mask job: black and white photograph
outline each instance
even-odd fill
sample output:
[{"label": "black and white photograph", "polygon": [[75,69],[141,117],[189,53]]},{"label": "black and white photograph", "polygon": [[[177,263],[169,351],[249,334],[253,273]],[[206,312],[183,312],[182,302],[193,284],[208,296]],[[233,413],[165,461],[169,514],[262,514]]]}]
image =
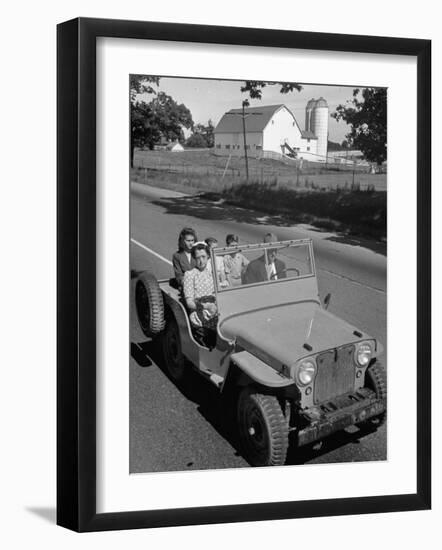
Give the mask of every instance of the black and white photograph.
[{"label": "black and white photograph", "polygon": [[130,267],[129,462],[131,474],[142,473],[280,466],[302,467],[308,464],[388,461],[387,446],[387,88],[327,85],[318,75],[318,83],[221,80],[131,73],[128,88],[130,123]]},{"label": "black and white photograph", "polygon": [[267,6],[227,0],[218,5],[201,2],[25,2],[6,4],[3,30],[2,193],[2,368],[2,548],[20,550],[42,545],[47,550],[138,548],[193,550],[265,550],[293,546],[335,549],[351,544],[362,550],[400,544],[402,550],[436,546],[442,521],[441,460],[442,369],[434,367],[442,325],[441,234],[442,166],[436,153],[442,149],[442,36],[435,2],[400,6],[376,0],[366,6],[284,1]]}]

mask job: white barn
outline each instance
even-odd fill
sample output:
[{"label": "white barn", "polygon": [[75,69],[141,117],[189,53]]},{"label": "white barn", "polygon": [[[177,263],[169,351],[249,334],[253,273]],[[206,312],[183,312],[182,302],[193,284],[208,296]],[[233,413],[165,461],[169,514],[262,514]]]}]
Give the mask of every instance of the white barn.
[{"label": "white barn", "polygon": [[[253,157],[263,157],[266,152],[294,156],[308,160],[321,160],[318,156],[318,139],[311,126],[302,131],[292,112],[283,104],[266,106],[250,107],[244,109],[245,117],[247,155]],[[215,153],[222,155],[244,156],[244,143],[242,109],[232,109],[223,115],[214,132],[215,139],[214,148]]]}]

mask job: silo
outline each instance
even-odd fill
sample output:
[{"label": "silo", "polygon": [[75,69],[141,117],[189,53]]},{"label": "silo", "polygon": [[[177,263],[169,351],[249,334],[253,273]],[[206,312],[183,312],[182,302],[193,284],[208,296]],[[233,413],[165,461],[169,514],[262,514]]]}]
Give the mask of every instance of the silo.
[{"label": "silo", "polygon": [[317,154],[321,156],[325,159],[327,155],[328,139],[328,127],[329,111],[327,101],[321,96],[315,103],[311,115],[310,129],[316,136],[318,140],[317,143]]},{"label": "silo", "polygon": [[316,103],[316,102],[313,98],[308,101],[308,102],[306,106],[305,125],[305,130],[307,131],[311,130],[311,116],[312,110],[314,107]]}]

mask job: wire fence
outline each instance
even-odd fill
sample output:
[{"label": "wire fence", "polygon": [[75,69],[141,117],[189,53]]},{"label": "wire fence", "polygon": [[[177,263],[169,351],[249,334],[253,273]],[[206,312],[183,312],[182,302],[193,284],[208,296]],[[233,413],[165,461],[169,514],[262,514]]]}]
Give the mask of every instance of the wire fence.
[{"label": "wire fence", "polygon": [[[313,163],[306,161],[300,163],[291,158],[292,163],[283,163],[273,159],[257,159],[252,157],[248,159],[248,168],[249,180],[262,183],[273,182],[277,185],[309,189],[355,188],[366,189],[386,190],[387,180],[386,173],[372,173],[370,166],[347,165],[334,163]],[[189,180],[193,178],[209,178],[232,184],[242,181],[246,178],[245,157],[222,157],[214,154],[207,150],[177,152],[161,151],[135,151],[134,160],[134,168],[140,172],[137,179],[148,182],[156,173],[163,175],[169,174]]]}]

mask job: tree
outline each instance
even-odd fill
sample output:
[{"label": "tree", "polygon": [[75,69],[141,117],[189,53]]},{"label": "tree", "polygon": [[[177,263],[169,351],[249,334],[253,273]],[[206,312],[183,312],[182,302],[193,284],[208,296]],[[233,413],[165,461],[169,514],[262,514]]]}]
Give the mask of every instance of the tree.
[{"label": "tree", "polygon": [[210,148],[214,146],[214,127],[212,121],[209,119],[207,126],[201,123],[197,124],[193,127],[193,133],[186,142],[186,145],[190,147],[201,148]]},{"label": "tree", "polygon": [[207,148],[207,142],[204,136],[200,133],[193,133],[186,141],[186,145],[187,147],[198,148]]},{"label": "tree", "polygon": [[351,130],[346,136],[349,146],[354,147],[361,150],[367,160],[375,162],[380,165],[387,159],[387,92],[386,88],[365,88],[361,90],[359,89],[353,89],[353,99],[346,102],[346,105],[338,105],[335,112],[332,115],[337,121],[342,120],[351,126]]},{"label": "tree", "polygon": [[190,110],[183,104],[179,104],[170,96],[163,92],[159,92],[149,105],[153,113],[155,122],[163,137],[170,141],[177,140],[183,140],[183,127],[191,129],[194,124]]},{"label": "tree", "polygon": [[[204,140],[205,145],[189,145],[195,147],[206,147],[210,148],[214,146],[214,126],[210,118],[206,126],[200,123],[195,125],[193,129],[193,135],[197,135],[201,136]],[[202,143],[201,139],[195,139],[195,143]]]},{"label": "tree", "polygon": [[134,147],[142,148],[147,147],[152,150],[155,143],[161,139],[161,133],[159,128],[153,111],[148,103],[143,101],[133,104],[131,110],[131,167],[133,167]]},{"label": "tree", "polygon": [[214,147],[214,129],[215,129],[211,119],[209,119],[204,131],[204,135],[207,142],[207,147],[211,148]]},{"label": "tree", "polygon": [[133,160],[135,147],[141,148],[147,146],[153,149],[153,144],[158,138],[158,134],[155,134],[155,130],[151,124],[152,115],[147,103],[136,99],[139,94],[157,94],[151,84],[159,85],[159,77],[146,75],[134,74],[130,74],[130,104],[131,126],[131,167],[133,167]]},{"label": "tree", "polygon": [[328,144],[327,149],[329,151],[340,151],[343,149],[342,145],[337,142],[335,142],[328,140]]},{"label": "tree", "polygon": [[262,89],[269,85],[280,85],[280,93],[285,94],[296,90],[301,91],[303,86],[297,83],[285,82],[275,82],[253,81],[246,81],[244,86],[241,87],[241,92],[248,92],[251,99],[262,99]]},{"label": "tree", "polygon": [[156,76],[134,74],[130,74],[130,93],[131,103],[136,103],[136,95],[145,93],[152,94],[156,94],[155,89],[149,84],[154,84],[158,86],[159,84],[160,77]]},{"label": "tree", "polygon": [[[135,147],[148,147],[153,150],[154,145],[163,137],[169,140],[184,140],[183,127],[192,128],[193,124],[192,116],[188,108],[183,104],[179,104],[170,96],[163,92],[157,92],[150,84],[159,84],[159,77],[139,75],[131,75],[130,80],[131,114],[131,167],[133,167],[133,160]],[[144,93],[156,96],[149,102],[138,100],[137,96]]]}]

